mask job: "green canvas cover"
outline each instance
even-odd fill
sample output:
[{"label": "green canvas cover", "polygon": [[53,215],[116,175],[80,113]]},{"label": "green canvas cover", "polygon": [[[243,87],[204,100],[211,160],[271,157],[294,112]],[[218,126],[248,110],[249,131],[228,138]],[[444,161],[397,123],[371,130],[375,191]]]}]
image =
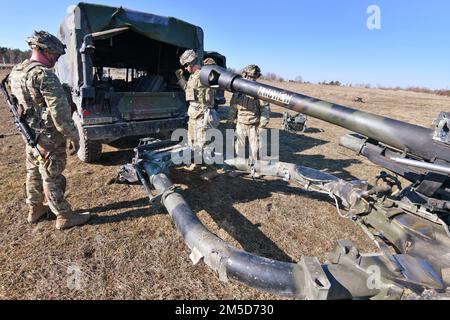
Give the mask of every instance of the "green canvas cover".
[{"label": "green canvas cover", "polygon": [[135,31],[152,39],[167,43],[178,47],[198,49],[199,45],[198,32],[199,27],[193,25],[178,19],[170,17],[164,17],[152,14],[125,9],[85,3],[79,3],[78,6],[81,17],[83,34],[99,32],[110,29],[114,29],[124,27],[130,27]]},{"label": "green canvas cover", "polygon": [[119,30],[127,27],[135,32],[151,39],[165,43],[184,49],[193,49],[197,51],[202,58],[203,54],[203,30],[199,27],[172,17],[165,17],[136,11],[127,9],[86,3],[79,3],[67,16],[61,25],[59,34],[59,38],[67,45],[67,54],[62,56],[56,67],[57,73],[63,83],[66,83],[73,88],[78,88],[82,81],[82,74],[81,55],[79,52],[85,36],[89,34],[98,33],[113,29]]}]

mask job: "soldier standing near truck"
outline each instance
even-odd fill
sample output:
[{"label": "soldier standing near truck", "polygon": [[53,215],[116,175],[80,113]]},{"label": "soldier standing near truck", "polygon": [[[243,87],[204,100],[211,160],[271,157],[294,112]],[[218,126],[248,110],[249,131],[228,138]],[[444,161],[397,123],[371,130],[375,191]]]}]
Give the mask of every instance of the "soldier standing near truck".
[{"label": "soldier standing near truck", "polygon": [[179,80],[180,87],[181,85],[186,93],[186,99],[189,103],[188,116],[189,116],[188,129],[188,139],[190,147],[199,148],[204,148],[206,145],[206,130],[217,125],[210,120],[211,116],[211,111],[214,106],[214,92],[209,88],[200,84],[200,74],[201,66],[197,54],[192,50],[188,50],[181,56],[180,61],[181,65],[191,74],[188,81],[183,81],[183,70],[178,70],[176,74]]},{"label": "soldier standing near truck", "polygon": [[[230,120],[236,123],[236,134],[237,138],[236,145],[236,153],[238,157],[245,158],[245,152],[246,140],[248,137],[250,149],[250,159],[254,161],[258,160],[258,155],[260,148],[260,132],[269,124],[270,118],[270,107],[269,103],[263,101],[240,93],[234,93],[230,103]],[[261,77],[261,69],[256,65],[249,65],[243,71],[242,76],[246,79],[255,81]]]},{"label": "soldier standing near truck", "polygon": [[[212,58],[206,58],[203,62],[204,67],[205,66],[212,65],[217,65],[216,61]],[[216,90],[211,88],[213,100],[214,102],[214,110],[216,110],[217,111],[219,106],[216,100]]]},{"label": "soldier standing near truck", "polygon": [[[29,145],[26,146],[26,160],[27,176],[26,183],[27,197],[26,201],[29,207],[28,223],[36,223],[51,210],[57,217],[56,228],[61,230],[84,224],[92,217],[89,213],[75,214],[65,198],[66,180],[62,174],[66,166],[66,140],[70,141],[71,148],[76,152],[79,147],[79,138],[78,133],[71,118],[71,110],[64,90],[59,80],[52,69],[61,55],[65,54],[65,46],[54,36],[44,31],[40,31],[33,34],[27,41],[32,51],[32,57],[13,68],[10,77],[10,84],[13,97],[18,106],[22,118],[32,130],[36,138],[37,150]],[[44,204],[45,198],[48,206]]]}]

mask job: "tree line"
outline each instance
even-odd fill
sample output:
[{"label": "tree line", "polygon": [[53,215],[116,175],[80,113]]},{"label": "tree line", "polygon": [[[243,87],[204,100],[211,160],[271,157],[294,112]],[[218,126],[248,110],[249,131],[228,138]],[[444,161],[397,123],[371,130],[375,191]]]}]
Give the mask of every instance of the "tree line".
[{"label": "tree line", "polygon": [[[364,88],[369,89],[373,88],[378,89],[398,91],[399,90],[433,94],[444,96],[450,96],[450,89],[431,89],[424,87],[388,87],[379,85],[375,86],[367,83],[359,84],[355,84],[347,83],[349,84],[344,84],[337,80],[335,81],[326,81],[318,82],[317,85],[322,85],[344,87]],[[269,72],[262,75],[261,80],[265,80],[281,82],[287,82],[284,78],[273,72]],[[298,76],[293,80],[289,80],[287,81],[293,83],[308,84],[312,84],[311,82],[303,80],[302,76]],[[242,70],[232,68],[228,68],[228,71],[241,74]]]},{"label": "tree line", "polygon": [[25,51],[23,51],[19,49],[14,49],[3,47],[0,46],[0,64],[16,64],[21,62],[29,58],[31,54],[31,50]]}]

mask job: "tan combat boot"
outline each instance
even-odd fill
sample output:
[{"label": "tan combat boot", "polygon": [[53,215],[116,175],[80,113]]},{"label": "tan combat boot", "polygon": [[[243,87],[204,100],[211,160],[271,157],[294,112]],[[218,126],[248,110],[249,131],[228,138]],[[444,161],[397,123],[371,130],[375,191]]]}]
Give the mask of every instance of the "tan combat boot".
[{"label": "tan combat boot", "polygon": [[186,165],[184,168],[184,170],[191,172],[195,171],[197,169],[197,165],[196,164],[192,164],[188,166]]},{"label": "tan combat boot", "polygon": [[86,213],[77,214],[73,213],[65,215],[59,215],[57,218],[56,225],[56,229],[61,230],[63,230],[71,228],[77,226],[83,225],[89,221],[92,215],[88,212],[84,212]]},{"label": "tan combat boot", "polygon": [[30,206],[29,208],[29,212],[28,217],[27,219],[28,223],[33,224],[37,223],[40,219],[50,211],[49,207],[42,204],[40,204],[38,205]]}]

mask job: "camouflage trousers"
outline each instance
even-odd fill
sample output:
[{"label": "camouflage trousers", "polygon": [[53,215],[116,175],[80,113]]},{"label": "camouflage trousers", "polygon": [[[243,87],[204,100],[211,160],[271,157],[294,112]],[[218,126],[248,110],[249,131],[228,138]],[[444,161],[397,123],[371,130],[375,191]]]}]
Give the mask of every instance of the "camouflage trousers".
[{"label": "camouflage trousers", "polygon": [[238,123],[236,127],[236,137],[237,137],[235,150],[238,157],[245,158],[246,144],[246,140],[248,137],[249,145],[249,154],[251,160],[258,160],[258,156],[260,148],[260,144],[259,133],[258,125],[249,125]]},{"label": "camouflage trousers", "polygon": [[206,133],[207,127],[205,124],[204,116],[202,116],[196,119],[189,119],[188,126],[188,137],[189,145],[190,147],[194,147],[203,148],[206,144]]},{"label": "camouflage trousers", "polygon": [[67,156],[66,153],[66,141],[63,136],[59,134],[55,134],[54,136],[50,137],[42,135],[39,140],[39,147],[46,159],[40,159],[38,152],[33,148],[27,145],[26,150],[26,162],[27,176],[26,183],[27,199],[26,201],[29,206],[36,206],[41,204],[46,200],[52,212],[56,215],[64,215],[72,213],[72,208],[65,198],[66,180],[62,174],[65,169]]}]

